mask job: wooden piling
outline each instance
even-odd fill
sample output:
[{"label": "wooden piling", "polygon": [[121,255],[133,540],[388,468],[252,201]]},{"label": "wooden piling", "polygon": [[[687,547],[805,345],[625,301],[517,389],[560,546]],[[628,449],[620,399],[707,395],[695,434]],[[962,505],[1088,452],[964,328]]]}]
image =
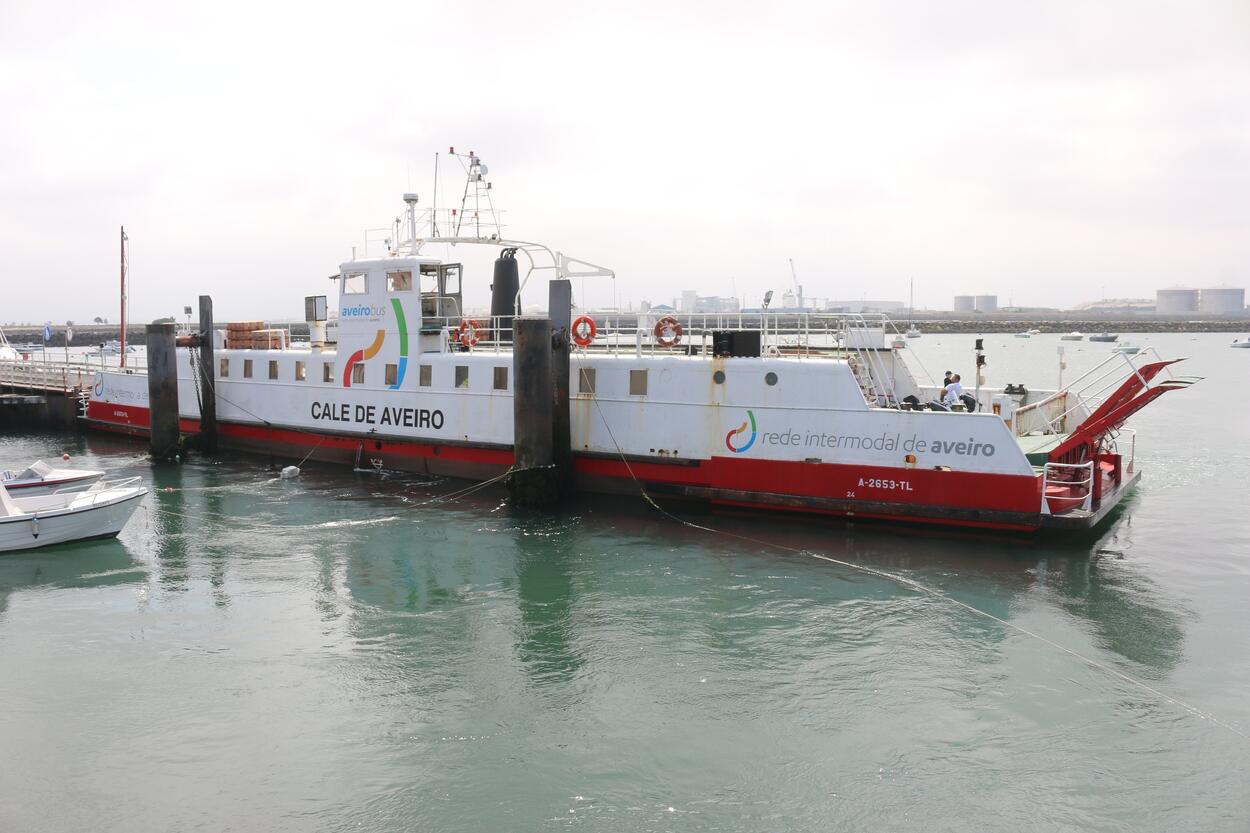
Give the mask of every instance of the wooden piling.
[{"label": "wooden piling", "polygon": [[198,371],[200,378],[200,410],[201,414],[199,444],[200,451],[207,454],[214,454],[217,450],[216,389],[214,347],[215,338],[212,302],[211,296],[203,295],[199,297],[199,318],[200,338]]},{"label": "wooden piling", "polygon": [[517,317],[513,323],[514,467],[508,479],[508,485],[514,504],[524,507],[549,506],[559,499],[561,491],[559,474],[553,459],[553,419],[551,319],[543,317]]},{"label": "wooden piling", "polygon": [[150,324],[146,325],[147,370],[150,424],[150,452],[153,457],[161,460],[173,458],[180,453],[180,439],[176,352],[174,323],[162,324]]},{"label": "wooden piling", "polygon": [[552,360],[553,410],[552,425],[553,462],[557,469],[561,491],[567,493],[571,485],[572,469],[570,410],[570,357],[572,306],[571,282],[566,279],[549,281],[549,314],[551,318],[552,338],[551,342]]}]

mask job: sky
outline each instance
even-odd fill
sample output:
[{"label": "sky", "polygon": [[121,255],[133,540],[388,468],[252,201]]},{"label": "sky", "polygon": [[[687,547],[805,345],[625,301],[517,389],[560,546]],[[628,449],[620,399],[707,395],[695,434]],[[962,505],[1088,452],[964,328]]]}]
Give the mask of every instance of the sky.
[{"label": "sky", "polygon": [[[117,320],[118,226],[130,235],[133,319],[179,314],[201,294],[212,294],[219,318],[300,318],[303,296],[330,292],[327,279],[373,229],[392,222],[408,189],[429,200],[435,152],[473,149],[487,162],[507,233],[613,269],[618,277],[576,283],[577,300],[586,304],[669,302],[683,289],[757,300],[791,287],[790,258],[809,298],[905,300],[913,280],[917,307],[949,308],[952,294],[995,294],[1018,305],[1066,306],[1103,297],[1148,297],[1164,286],[1250,285],[1250,2],[907,0],[743,3],[421,2],[327,4],[0,1],[0,239],[6,259],[0,321]],[[467,304],[487,304],[491,253],[448,251],[466,264]],[[443,189],[458,170],[444,164]]]}]

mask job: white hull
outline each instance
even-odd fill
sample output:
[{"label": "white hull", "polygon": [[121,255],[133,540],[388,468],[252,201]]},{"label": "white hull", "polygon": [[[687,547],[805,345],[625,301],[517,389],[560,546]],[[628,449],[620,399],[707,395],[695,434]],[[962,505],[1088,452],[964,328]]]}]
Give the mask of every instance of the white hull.
[{"label": "white hull", "polygon": [[84,493],[67,507],[46,511],[32,511],[41,498],[13,500],[26,514],[0,518],[0,553],[38,548],[80,540],[116,536],[126,524],[147,491],[141,487],[99,491],[92,499]]}]

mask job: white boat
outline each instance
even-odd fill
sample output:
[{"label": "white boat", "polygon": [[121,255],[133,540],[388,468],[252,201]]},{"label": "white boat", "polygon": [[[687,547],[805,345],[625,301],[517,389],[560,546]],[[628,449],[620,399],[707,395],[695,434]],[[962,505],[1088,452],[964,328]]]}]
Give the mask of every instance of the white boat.
[{"label": "white boat", "polygon": [[1060,337],[1060,340],[1067,341],[1080,341],[1084,339],[1084,335],[1078,331],[1073,331]]},{"label": "white boat", "polygon": [[[637,495],[644,486],[648,493],[730,507],[997,529],[1089,528],[1105,516],[1139,477],[1131,445],[1116,448],[1113,435],[1141,407],[1194,381],[1167,369],[1175,362],[1154,356],[1125,369],[1123,356],[1103,355],[1103,363],[1057,390],[1034,386],[980,387],[974,412],[952,413],[936,402],[942,389],[914,374],[907,361],[916,349],[892,350],[893,324],[878,314],[823,314],[795,308],[728,313],[573,311],[568,279],[600,278],[605,292],[617,273],[537,243],[506,239],[494,218],[480,157],[456,155],[470,176],[458,209],[421,208],[415,194],[403,195],[408,209],[385,247],[353,254],[335,273],[339,315],[337,346],[326,343],[326,296],[304,298],[310,341],[298,347],[269,339],[258,319],[225,323],[225,340],[208,368],[191,362],[190,347],[177,347],[179,419],[193,433],[200,425],[203,392],[215,392],[217,438],[222,447],[324,463],[409,470],[488,483],[517,470],[515,393],[521,393],[512,341],[515,312],[545,295],[553,301],[549,314],[574,344],[559,360],[569,362],[569,485],[582,491]],[[101,368],[87,392],[85,424],[103,430],[144,437],[152,423],[149,381],[141,368]],[[496,247],[489,317],[463,313],[464,266],[435,256],[450,245]]]},{"label": "white boat", "polygon": [[[89,355],[120,355],[122,351],[120,340],[111,340],[89,351]],[[133,345],[127,345],[124,351],[128,354],[133,354],[138,352],[137,348]]]},{"label": "white boat", "polygon": [[1015,334],[1015,337],[1018,338],[1028,339],[1032,337],[1033,333],[1030,331],[1023,331]]},{"label": "white boat", "polygon": [[22,357],[18,350],[10,344],[2,330],[0,330],[0,361],[20,361]]},{"label": "white boat", "polygon": [[83,470],[54,467],[39,459],[22,471],[8,470],[0,471],[0,483],[14,496],[25,496],[60,491],[79,491],[89,487],[103,476],[104,472],[97,470]]},{"label": "white boat", "polygon": [[1118,344],[1112,348],[1115,352],[1126,354],[1137,354],[1141,349],[1141,347],[1132,343],[1127,341]]},{"label": "white boat", "polygon": [[905,337],[911,339],[919,338],[923,335],[920,329],[916,327],[913,321],[914,313],[914,280],[910,283],[909,294],[909,316],[908,327],[905,332]]},{"label": "white boat", "polygon": [[1235,339],[1230,345],[1230,347],[1237,348],[1250,348],[1250,336],[1245,339]]},{"label": "white boat", "polygon": [[85,491],[61,492],[25,497],[14,497],[0,484],[0,553],[38,548],[68,542],[116,536],[125,525],[147,491],[138,476],[118,481],[98,482]]}]

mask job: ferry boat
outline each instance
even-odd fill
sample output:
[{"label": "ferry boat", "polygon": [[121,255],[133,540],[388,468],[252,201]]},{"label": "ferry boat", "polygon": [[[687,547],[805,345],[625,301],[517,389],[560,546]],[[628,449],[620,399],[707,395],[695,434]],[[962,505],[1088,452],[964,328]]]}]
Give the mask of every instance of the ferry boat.
[{"label": "ferry boat", "polygon": [[[940,405],[941,386],[913,375],[883,316],[783,312],[722,315],[600,315],[600,320],[563,310],[572,319],[569,404],[575,489],[689,499],[726,507],[1022,531],[1090,528],[1106,517],[1139,478],[1129,417],[1159,396],[1198,380],[1172,375],[1173,358],[1114,355],[1059,391],[1013,385],[996,390],[968,381],[971,407]],[[186,348],[179,348],[181,429],[187,435],[199,430],[198,396],[215,395],[219,445],[273,455],[486,480],[508,472],[514,461],[512,318],[534,277],[614,277],[611,270],[569,257],[542,244],[507,239],[466,200],[459,209],[417,209],[416,195],[406,195],[407,209],[384,253],[344,261],[333,278],[339,298],[337,345],[325,341],[325,297],[305,298],[311,341],[298,346],[266,329],[246,339],[228,327],[215,333],[213,377],[198,386]],[[144,436],[149,424],[147,380],[141,368],[96,373],[83,418],[93,427]],[[490,317],[463,313],[462,264],[445,262],[426,252],[434,242],[498,247]],[[486,166],[469,154],[470,195]],[[522,281],[517,262],[529,266]]]}]

